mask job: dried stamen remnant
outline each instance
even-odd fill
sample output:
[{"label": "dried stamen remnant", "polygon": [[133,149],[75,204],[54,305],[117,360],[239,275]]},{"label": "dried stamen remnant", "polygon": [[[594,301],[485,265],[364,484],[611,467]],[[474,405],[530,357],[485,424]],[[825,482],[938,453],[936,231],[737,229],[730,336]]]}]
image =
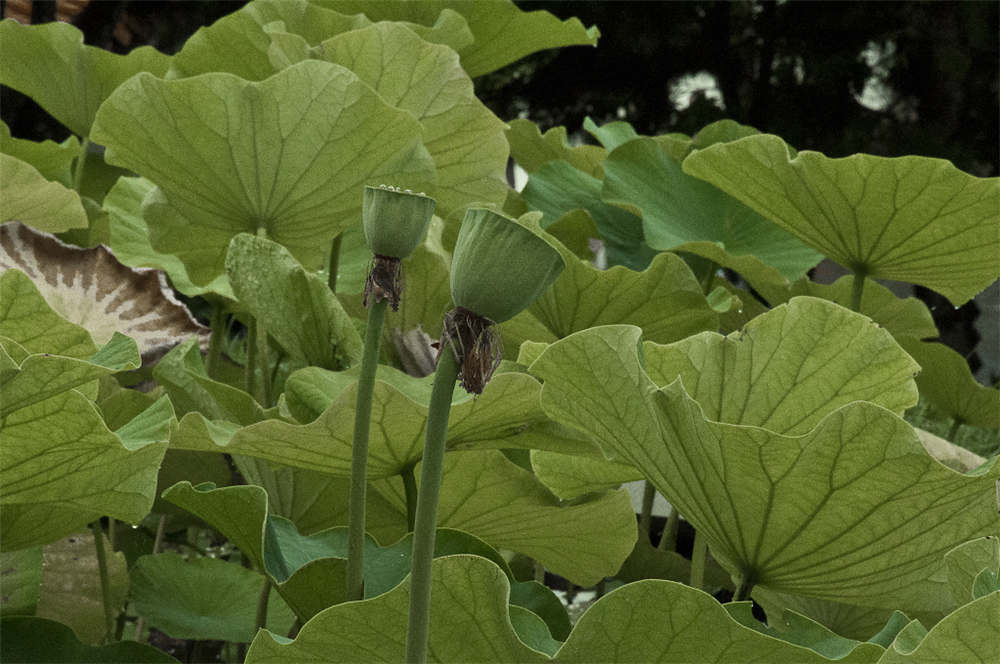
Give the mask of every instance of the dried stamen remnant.
[{"label": "dried stamen remnant", "polygon": [[375,255],[367,275],[363,296],[363,306],[368,306],[369,297],[373,297],[374,303],[387,299],[393,310],[398,311],[400,298],[403,288],[402,267],[400,259],[382,255]]},{"label": "dried stamen remnant", "polygon": [[450,347],[459,364],[459,382],[466,391],[475,394],[481,394],[500,362],[502,353],[501,339],[491,320],[463,307],[458,307],[446,314],[439,353]]}]

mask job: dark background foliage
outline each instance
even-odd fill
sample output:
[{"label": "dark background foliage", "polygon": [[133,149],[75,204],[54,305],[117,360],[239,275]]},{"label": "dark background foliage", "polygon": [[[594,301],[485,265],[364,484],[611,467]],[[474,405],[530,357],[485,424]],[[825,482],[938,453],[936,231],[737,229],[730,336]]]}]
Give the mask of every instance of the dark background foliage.
[{"label": "dark background foliage", "polygon": [[[558,124],[577,134],[588,115],[599,124],[616,119],[628,120],[641,133],[692,132],[724,116],[778,134],[799,149],[814,149],[836,157],[861,152],[890,156],[917,154],[948,159],[976,176],[996,176],[1000,170],[998,63],[1000,59],[1000,3],[992,1],[918,2],[701,0],[688,2],[517,2],[526,11],[545,9],[564,19],[576,16],[587,26],[597,25],[602,33],[598,48],[576,47],[538,53],[477,81],[477,93],[500,118],[528,117],[545,130]],[[111,1],[87,2],[59,2],[59,8],[84,32],[86,42],[121,54],[146,43],[173,54],[197,28],[238,9],[243,2]],[[957,310],[936,294],[918,288],[917,294],[928,302],[946,343],[968,357],[974,371],[987,362],[979,377],[993,383],[1000,377],[998,337],[981,338],[982,314],[996,322],[1000,304],[983,296]],[[4,87],[0,96],[0,112],[16,137],[65,139],[66,132],[30,100]],[[57,3],[5,1],[5,11],[25,6],[35,23],[56,19]],[[867,84],[873,84],[879,104],[859,103]],[[678,90],[688,86],[690,104],[680,108]],[[703,73],[693,90],[688,75]]]}]

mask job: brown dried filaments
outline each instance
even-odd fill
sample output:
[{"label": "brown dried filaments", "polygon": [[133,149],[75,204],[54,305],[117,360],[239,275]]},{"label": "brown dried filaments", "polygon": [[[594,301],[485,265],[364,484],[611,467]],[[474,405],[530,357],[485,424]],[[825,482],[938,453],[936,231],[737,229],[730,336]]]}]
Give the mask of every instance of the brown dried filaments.
[{"label": "brown dried filaments", "polygon": [[363,305],[367,308],[369,299],[372,296],[374,302],[379,302],[386,298],[394,311],[398,311],[399,303],[403,287],[402,266],[399,258],[376,254],[370,264],[363,293]]},{"label": "brown dried filaments", "polygon": [[492,320],[477,314],[463,307],[458,307],[445,315],[443,334],[439,347],[439,354],[450,348],[455,355],[459,365],[459,382],[466,391],[473,394],[481,394],[500,362],[502,353],[501,340]]}]

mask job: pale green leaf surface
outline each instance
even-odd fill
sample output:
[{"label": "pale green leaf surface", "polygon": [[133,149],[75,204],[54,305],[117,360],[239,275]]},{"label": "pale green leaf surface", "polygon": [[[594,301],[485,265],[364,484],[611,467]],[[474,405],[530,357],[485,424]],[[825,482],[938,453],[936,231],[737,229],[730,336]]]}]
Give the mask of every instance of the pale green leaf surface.
[{"label": "pale green leaf surface", "polygon": [[[472,661],[481,662],[545,662],[548,658],[524,645],[517,637],[510,622],[507,601],[509,583],[503,571],[493,563],[476,556],[461,555],[435,559],[432,564],[429,655],[428,662]],[[398,662],[404,658],[410,581],[406,580],[387,594],[361,602],[351,602],[328,608],[304,625],[294,642],[283,646],[268,632],[259,632],[247,654],[248,664],[316,662]]]},{"label": "pale green leaf surface", "polygon": [[233,486],[217,488],[210,483],[194,486],[189,482],[183,481],[171,487],[162,494],[164,499],[190,512],[210,524],[224,535],[246,556],[251,560],[257,569],[262,569],[264,560],[264,528],[267,516],[267,495],[263,488],[255,486]]},{"label": "pale green leaf surface", "polygon": [[981,538],[961,544],[946,554],[945,559],[948,571],[948,579],[952,594],[957,604],[961,606],[979,597],[975,592],[980,575],[986,572],[995,576],[1000,574],[1000,539],[995,535]]},{"label": "pale green leaf surface", "polygon": [[609,122],[599,127],[588,115],[584,120],[583,128],[602,144],[602,146],[609,152],[621,145],[639,137],[632,126],[628,122],[620,121]]},{"label": "pale green leaf surface", "polygon": [[141,362],[135,340],[116,332],[114,337],[102,349],[86,360],[44,353],[31,355],[22,362],[17,373],[7,378],[0,387],[0,418],[18,409],[40,401],[103,376],[138,368]]},{"label": "pale green leaf surface", "polygon": [[110,233],[110,247],[119,262],[134,268],[155,268],[165,272],[174,288],[190,297],[213,293],[232,299],[236,298],[225,274],[220,274],[204,286],[195,285],[189,277],[186,266],[177,256],[155,250],[150,241],[150,231],[142,207],[144,198],[155,189],[155,185],[145,178],[123,177],[111,188],[103,202],[103,209],[109,215]]},{"label": "pale green leaf surface", "polygon": [[509,600],[511,605],[524,607],[540,618],[547,625],[548,631],[553,638],[559,640],[565,640],[572,629],[565,605],[548,587],[537,581],[533,580],[512,583]]},{"label": "pale green leaf surface", "polygon": [[236,296],[255,318],[263,323],[268,332],[288,353],[292,359],[330,370],[344,368],[360,361],[364,344],[353,323],[323,279],[306,271],[284,246],[261,237],[240,233],[230,243],[226,263],[226,270]]},{"label": "pale green leaf surface", "polygon": [[[318,49],[321,59],[347,67],[392,106],[407,111],[420,122],[423,132],[422,140],[433,160],[437,175],[435,186],[427,192],[437,200],[438,214],[442,219],[458,213],[471,204],[486,206],[502,204],[506,196],[506,166],[509,149],[504,134],[505,126],[474,94],[472,82],[462,68],[454,51],[446,46],[428,43],[401,24],[378,23],[368,27],[344,33],[323,42]],[[384,184],[398,185],[390,180]]]},{"label": "pale green leaf surface", "polygon": [[0,597],[0,616],[21,615],[34,615],[39,598],[43,563],[42,547],[38,546],[10,552],[0,553],[0,570],[3,576],[3,593]]},{"label": "pale green leaf surface", "polygon": [[0,82],[30,96],[51,115],[80,137],[88,137],[99,107],[120,84],[138,72],[148,72],[161,77],[169,67],[170,57],[150,47],[139,47],[124,57],[96,47],[84,45],[82,31],[66,22],[54,22],[30,26],[24,26],[10,18],[0,22],[0,60],[6,64],[0,71]]},{"label": "pale green leaf surface", "polygon": [[29,277],[19,270],[10,269],[0,274],[0,336],[9,338],[30,353],[51,353],[73,358],[85,359],[94,355],[98,349],[85,329],[62,318],[49,306]]},{"label": "pale green leaf surface", "polygon": [[512,604],[509,608],[509,615],[512,626],[519,639],[526,645],[551,657],[555,655],[563,643],[553,638],[545,622],[537,615],[529,610]]},{"label": "pale green leaf surface", "polygon": [[986,387],[975,380],[965,358],[942,343],[924,342],[911,337],[899,339],[899,344],[920,364],[921,370],[916,379],[921,395],[929,401],[933,407],[945,416],[969,425],[994,429],[1000,428],[1000,389]]},{"label": "pale green leaf surface", "polygon": [[[793,663],[826,662],[830,660],[809,649],[764,634],[740,624],[711,595],[672,581],[645,580],[615,590],[599,600],[581,617],[554,661],[560,662],[677,663]],[[870,662],[875,660],[865,653],[855,652],[840,662]]]},{"label": "pale green leaf surface", "polygon": [[[744,398],[735,400],[747,408],[726,414],[734,398],[724,399],[721,407],[711,399],[688,397],[682,384],[699,393],[696,382],[685,378],[660,389],[639,364],[637,328],[607,327],[579,333],[550,346],[530,369],[545,380],[541,401],[547,413],[559,422],[588,428],[602,446],[641,469],[679,511],[708,537],[711,551],[730,572],[773,589],[875,606],[888,606],[906,585],[927,579],[941,567],[943,554],[957,543],[987,533],[996,517],[992,485],[1000,467],[973,478],[950,471],[926,454],[910,426],[880,406],[864,402],[828,409],[842,380],[828,396],[779,418],[782,397],[801,380],[814,380],[825,362],[811,354],[821,340],[804,338],[782,350],[782,360],[795,367],[784,387],[755,405]],[[727,366],[726,375],[734,390],[743,391],[764,364]],[[857,333],[886,334],[852,313],[857,320],[842,327],[856,331],[841,343],[852,344]],[[755,353],[766,350],[765,358],[783,345],[783,337],[753,337]],[[879,396],[867,377],[853,398]],[[803,434],[794,439],[758,426],[763,422]],[[785,317],[779,309],[757,320],[762,325]],[[830,373],[836,378],[844,359]],[[820,420],[811,409],[827,415]]]},{"label": "pale green leaf surface", "polygon": [[529,173],[534,173],[545,164],[552,161],[565,161],[575,168],[590,176],[600,178],[603,173],[601,164],[607,155],[607,151],[598,146],[582,145],[573,147],[569,145],[566,128],[561,126],[553,127],[543,135],[536,124],[526,119],[516,119],[508,122],[507,138],[510,145],[511,155],[520,167]]},{"label": "pale green leaf surface", "polygon": [[[167,552],[161,554],[141,556],[133,568],[130,597],[134,611],[145,619],[148,624],[177,639],[216,639],[235,642],[251,642],[256,632],[255,623],[258,599],[263,583],[269,583],[262,574],[233,563],[211,558],[195,558],[187,561],[177,553]],[[287,633],[295,617],[277,592],[268,597],[267,627],[279,633]]]},{"label": "pale green leaf surface", "polygon": [[859,661],[875,662],[884,652],[884,647],[871,643],[865,643],[840,636],[823,625],[801,614],[786,609],[780,616],[768,616],[768,621],[766,625],[758,621],[752,614],[753,602],[733,602],[723,605],[732,618],[741,624],[762,633],[809,649],[832,660],[840,660],[850,657],[847,661]]},{"label": "pale green leaf surface", "polygon": [[926,633],[915,649],[907,652],[898,647],[898,639],[879,660],[879,664],[909,663],[930,664],[968,664],[974,662],[988,663],[996,660],[996,653],[1000,651],[1000,590],[967,604],[950,614]]},{"label": "pale green leaf surface", "polygon": [[459,50],[462,65],[473,78],[500,68],[536,51],[573,45],[596,45],[600,33],[596,27],[585,28],[577,17],[561,20],[545,10],[525,12],[508,0],[484,0],[480,2],[464,2],[460,0],[433,0],[417,3],[373,3],[362,0],[318,0],[317,4],[344,13],[364,13],[373,21],[407,21],[424,25],[434,25],[438,20],[441,13],[448,9],[456,11],[464,17],[474,38],[473,43]]},{"label": "pale green leaf surface", "polygon": [[0,120],[0,152],[16,158],[31,165],[48,180],[56,181],[68,186],[71,184],[70,168],[73,161],[79,155],[80,149],[79,139],[72,135],[60,144],[48,139],[40,142],[13,137],[7,124]]},{"label": "pale green leaf surface", "polygon": [[621,265],[638,270],[646,267],[655,253],[644,240],[642,218],[625,209],[609,204],[602,199],[602,181],[574,167],[568,162],[560,160],[547,162],[531,175],[521,194],[525,201],[533,208],[542,212],[546,218],[543,227],[553,223],[566,214],[577,209],[583,209],[592,217],[606,245],[608,265]]},{"label": "pale green leaf surface", "polygon": [[1000,226],[996,214],[1000,200],[1000,180],[977,178],[961,171],[945,160],[915,156],[884,158],[861,153],[836,160],[808,150],[792,158],[786,144],[779,137],[764,134],[706,148],[684,159],[684,172],[710,182],[845,267],[868,276],[916,283],[939,291],[958,307],[1000,277]]},{"label": "pale green leaf surface", "polygon": [[86,228],[88,224],[87,215],[78,193],[55,181],[48,180],[30,164],[8,154],[0,154],[0,180],[4,182],[0,222],[17,221],[44,231],[59,232],[75,228]]},{"label": "pale green leaf surface", "polygon": [[[38,606],[36,613],[38,617],[56,620],[71,627],[77,638],[83,643],[98,644],[102,642],[105,632],[103,597],[94,538],[92,532],[81,532],[47,545],[43,549],[44,565]],[[123,604],[129,587],[129,575],[124,553],[112,551],[110,542],[102,532],[106,554],[108,580],[111,600],[116,607]]]},{"label": "pale green leaf surface", "polygon": [[589,327],[619,323],[635,325],[643,329],[645,339],[662,343],[675,341],[705,330],[715,330],[718,326],[718,316],[708,304],[696,279],[682,259],[672,254],[658,254],[644,271],[637,272],[620,265],[602,271],[573,255],[566,247],[558,243],[566,267],[552,286],[527,309],[559,339]]},{"label": "pale green leaf surface", "polygon": [[360,221],[362,185],[389,181],[413,189],[426,188],[433,176],[433,165],[420,140],[421,131],[417,121],[404,111],[391,108],[351,72],[331,63],[308,61],[292,66],[257,84],[219,73],[168,82],[143,73],[123,84],[102,107],[95,126],[95,137],[107,146],[106,160],[130,169],[155,182],[162,194],[155,202],[173,208],[176,214],[162,213],[158,223],[148,216],[152,245],[160,252],[178,254],[195,283],[207,283],[221,274],[229,239],[240,232],[266,231],[268,238],[286,246],[307,268],[316,269],[326,261],[332,236]]},{"label": "pale green leaf surface", "polygon": [[588,493],[617,487],[624,483],[643,479],[642,472],[633,466],[597,457],[588,457],[541,450],[531,450],[531,464],[535,474],[542,483],[558,497],[563,500],[570,500]]},{"label": "pale green leaf surface", "polygon": [[[167,449],[157,477],[156,498],[152,510],[155,514],[168,516],[172,527],[189,523],[201,523],[185,510],[162,498],[163,493],[178,482],[187,481],[196,486],[208,482],[218,485],[225,486],[231,483],[233,474],[229,462],[221,453],[204,453]],[[251,479],[246,478],[249,485],[254,483]]]},{"label": "pale green leaf surface", "polygon": [[604,163],[605,175],[601,198],[608,203],[623,204],[640,211],[645,239],[649,246],[659,250],[684,250],[684,244],[708,241],[716,244],[727,253],[736,257],[749,255],[776,269],[789,279],[797,279],[820,261],[821,255],[747,206],[713,186],[684,173],[680,163],[671,158],[650,138],[641,138],[626,143],[612,152]]},{"label": "pale green leaf surface", "polygon": [[741,331],[725,336],[707,332],[667,346],[644,343],[645,371],[657,386],[665,386],[680,378],[686,390],[700,405],[707,419],[726,423],[757,426],[784,435],[805,435],[826,415],[841,406],[860,400],[873,402],[900,415],[917,401],[913,377],[919,368],[888,333],[863,316],[822,300],[801,296],[751,321]]},{"label": "pale green leaf surface", "polygon": [[[635,517],[627,491],[608,492],[570,506],[563,506],[532,474],[510,461],[498,450],[448,453],[445,458],[443,478],[438,510],[438,526],[463,530],[481,538],[494,547],[516,551],[535,558],[549,570],[583,586],[588,586],[616,572],[631,550],[636,538]],[[388,497],[394,497],[401,515],[405,513],[401,480],[375,482],[372,487]]]},{"label": "pale green leaf surface", "polygon": [[53,662],[77,662],[91,664],[176,664],[177,660],[159,649],[152,646],[131,641],[122,641],[102,646],[91,646],[80,643],[69,627],[56,621],[40,618],[19,616],[0,621],[0,659],[6,662],[22,662],[30,664],[49,664]]}]

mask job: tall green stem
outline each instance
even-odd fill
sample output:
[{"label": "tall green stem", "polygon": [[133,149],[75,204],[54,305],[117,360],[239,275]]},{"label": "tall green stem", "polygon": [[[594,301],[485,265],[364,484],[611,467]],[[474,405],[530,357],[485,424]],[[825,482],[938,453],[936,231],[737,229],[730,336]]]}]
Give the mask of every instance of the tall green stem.
[{"label": "tall green stem", "polygon": [[755,584],[752,577],[749,575],[745,575],[740,580],[734,594],[732,601],[745,601],[749,599],[752,590]]},{"label": "tall green stem", "polygon": [[266,628],[268,609],[268,604],[271,587],[271,582],[269,578],[265,577],[262,587],[259,594],[256,615],[255,624],[257,629]]},{"label": "tall green stem", "polygon": [[715,261],[709,260],[708,269],[705,275],[703,275],[701,284],[703,292],[706,296],[710,293],[712,282],[713,284],[714,277],[719,266]]},{"label": "tall green stem", "polygon": [[406,663],[411,664],[422,664],[426,662],[430,620],[431,578],[431,564],[434,550],[438,503],[442,477],[447,428],[453,391],[458,372],[458,364],[450,348],[446,345],[442,350],[436,371],[430,402],[422,464],[422,471],[418,497],[414,533],[408,626],[406,640]]},{"label": "tall green stem", "polygon": [[413,466],[407,466],[402,473],[402,478],[404,486],[407,514],[407,522],[408,532],[414,531],[417,499],[418,494],[417,489]]},{"label": "tall green stem", "polygon": [[205,366],[206,372],[210,378],[217,379],[218,365],[221,359],[222,343],[226,334],[226,326],[225,313],[221,304],[213,304],[211,319],[210,323],[211,327],[211,333],[208,353],[206,357]]},{"label": "tall green stem", "polygon": [[106,643],[110,641],[114,632],[115,615],[112,603],[110,583],[106,551],[104,547],[104,534],[99,520],[90,524],[94,539],[98,566],[105,620],[105,634],[102,642]]},{"label": "tall green stem", "polygon": [[269,369],[269,359],[267,333],[264,323],[259,318],[255,318],[255,323],[257,330],[256,338],[257,346],[257,362],[260,374],[260,379],[257,385],[260,394],[255,396],[260,404],[267,409],[271,404],[271,373]]},{"label": "tall green stem", "polygon": [[251,316],[247,326],[246,353],[246,362],[244,368],[244,375],[245,391],[251,395],[255,395],[257,390],[256,386],[257,352],[257,335],[258,329],[255,317]]},{"label": "tall green stem", "polygon": [[963,423],[961,419],[956,417],[953,422],[947,434],[946,439],[951,442],[954,442],[958,432]]},{"label": "tall green stem", "polygon": [[73,189],[79,193],[81,190],[86,164],[89,152],[89,138],[84,138],[81,142],[80,149],[73,168]]},{"label": "tall green stem", "polygon": [[336,284],[338,275],[339,263],[343,233],[336,235],[332,241],[331,246],[329,262],[328,282],[329,288],[332,293],[336,293]]},{"label": "tall green stem", "polygon": [[850,304],[852,310],[856,312],[860,312],[861,308],[863,292],[864,288],[865,276],[864,272],[855,272],[853,277],[852,286],[851,302]]},{"label": "tall green stem", "polygon": [[692,554],[691,567],[690,584],[693,588],[702,589],[704,582],[704,576],[707,553],[707,543],[701,530],[696,530]]},{"label": "tall green stem", "polygon": [[349,503],[349,528],[347,574],[347,600],[361,600],[364,595],[364,572],[365,512],[367,479],[366,474],[373,393],[387,299],[370,303],[365,341],[357,392],[353,438],[351,484]]},{"label": "tall green stem", "polygon": [[650,531],[652,509],[656,494],[655,489],[647,479],[644,485],[641,509],[639,523],[639,530],[640,536],[645,536],[648,542]]},{"label": "tall green stem", "polygon": [[675,507],[671,506],[671,510],[666,522],[657,547],[658,551],[674,551],[676,548],[676,540],[679,524],[679,513]]}]

